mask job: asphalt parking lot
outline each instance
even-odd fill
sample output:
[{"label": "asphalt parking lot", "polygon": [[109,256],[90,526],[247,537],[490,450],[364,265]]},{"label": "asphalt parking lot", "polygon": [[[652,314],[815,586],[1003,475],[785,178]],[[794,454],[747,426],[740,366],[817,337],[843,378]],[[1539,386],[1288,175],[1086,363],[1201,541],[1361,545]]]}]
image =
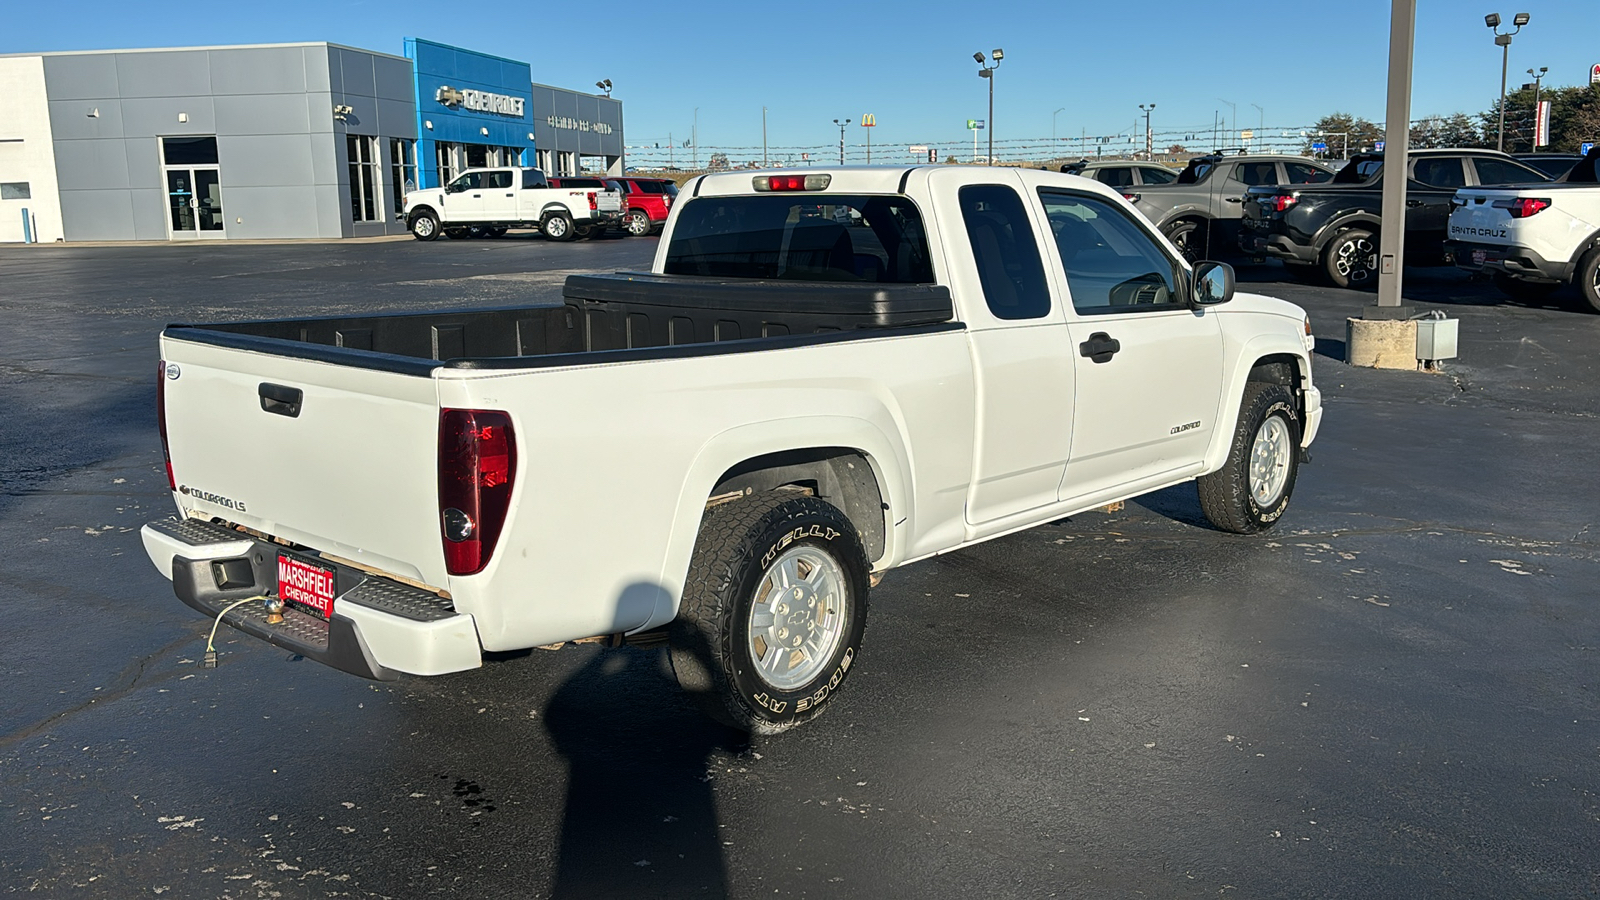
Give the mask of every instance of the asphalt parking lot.
[{"label": "asphalt parking lot", "polygon": [[1411,270],[1407,297],[1462,319],[1462,357],[1437,374],[1352,369],[1342,364],[1344,324],[1371,296],[1280,281],[1277,266],[1241,267],[1242,287],[1305,305],[1320,336],[1316,375],[1328,404],[1323,430],[1284,521],[1264,537],[1224,535],[1207,526],[1188,485],[895,571],[875,593],[864,653],[847,692],[811,726],[755,741],[710,724],[679,697],[659,651],[582,646],[509,658],[464,675],[374,685],[225,632],[221,667],[198,667],[209,624],[180,604],[140,547],[138,526],[170,512],[154,418],[155,339],[163,323],[556,300],[566,273],[647,267],[654,238],[555,244],[527,238],[476,242],[0,248],[0,674],[0,887],[8,893],[74,897],[1522,897],[1600,897],[1600,366],[1600,315],[1515,305],[1453,271]]}]

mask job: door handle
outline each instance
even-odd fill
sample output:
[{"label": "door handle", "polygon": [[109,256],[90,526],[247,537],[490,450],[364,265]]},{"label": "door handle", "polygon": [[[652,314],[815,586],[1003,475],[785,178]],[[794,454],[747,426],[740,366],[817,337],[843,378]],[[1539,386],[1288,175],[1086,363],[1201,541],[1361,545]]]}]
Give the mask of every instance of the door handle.
[{"label": "door handle", "polygon": [[1097,332],[1090,335],[1089,339],[1079,345],[1080,355],[1091,360],[1097,364],[1109,362],[1116,353],[1120,351],[1120,342],[1103,332]]},{"label": "door handle", "polygon": [[482,195],[477,193],[472,194],[473,198],[481,198]]},{"label": "door handle", "polygon": [[1241,203],[1243,198],[1239,198],[1229,197],[1224,200],[1229,203]]},{"label": "door handle", "polygon": [[262,411],[297,419],[302,407],[303,393],[301,389],[270,383],[260,383],[257,390]]},{"label": "door handle", "polygon": [[505,196],[508,197],[512,197],[515,195],[512,193],[506,193]]}]

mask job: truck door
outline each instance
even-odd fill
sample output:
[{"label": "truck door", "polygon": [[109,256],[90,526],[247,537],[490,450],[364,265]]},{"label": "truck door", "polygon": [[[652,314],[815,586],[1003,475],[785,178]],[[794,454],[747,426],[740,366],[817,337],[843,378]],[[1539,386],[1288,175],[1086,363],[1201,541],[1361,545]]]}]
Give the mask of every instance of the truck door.
[{"label": "truck door", "polygon": [[463,174],[451,182],[445,189],[445,220],[450,223],[460,223],[482,221],[484,217],[484,195],[483,187],[485,171],[470,171]]},{"label": "truck door", "polygon": [[[1040,249],[1040,229],[1020,192],[1020,178],[996,173],[995,183],[959,186],[956,191],[964,231],[953,234],[953,285],[963,301],[975,379],[975,440],[973,472],[968,489],[966,516],[972,536],[1006,527],[1003,518],[1055,503],[1073,431],[1073,372],[1063,311],[1053,300]],[[972,528],[994,522],[991,528]]]},{"label": "truck door", "polygon": [[1183,470],[1193,470],[1203,461],[1220,407],[1223,351],[1221,332],[1215,311],[1189,306],[1186,267],[1167,253],[1146,225],[1107,198],[1046,186],[1039,195],[1054,238],[1050,252],[1061,267],[1073,307],[1068,323],[1071,362],[1075,369],[1074,422],[1069,456],[1059,491],[1061,500],[1084,498]]},{"label": "truck door", "polygon": [[484,172],[482,183],[482,219],[486,221],[501,222],[514,221],[518,219],[516,186],[514,182],[514,171],[507,169],[497,169]]},{"label": "truck door", "polygon": [[538,222],[542,208],[549,195],[543,192],[549,190],[549,184],[542,171],[534,168],[524,168],[520,174],[520,189],[516,191],[517,221],[526,222]]},{"label": "truck door", "polygon": [[1408,257],[1414,251],[1418,257],[1438,254],[1445,239],[1450,208],[1449,204],[1457,189],[1467,185],[1462,157],[1447,156],[1435,157],[1415,157],[1412,161],[1413,177],[1407,186],[1406,203],[1406,220]]}]

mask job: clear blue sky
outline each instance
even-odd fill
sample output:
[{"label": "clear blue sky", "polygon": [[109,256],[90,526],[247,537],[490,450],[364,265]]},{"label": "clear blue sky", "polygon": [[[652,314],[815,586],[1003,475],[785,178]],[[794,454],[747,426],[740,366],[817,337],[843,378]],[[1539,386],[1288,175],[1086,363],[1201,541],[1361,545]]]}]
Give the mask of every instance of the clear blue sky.
[{"label": "clear blue sky", "polygon": [[[1140,115],[1137,104],[1155,102],[1154,130],[1210,130],[1215,111],[1234,115],[1219,99],[1235,101],[1239,128],[1256,126],[1263,106],[1269,128],[1305,125],[1334,110],[1383,119],[1389,3],[1384,0],[1302,2],[1141,0],[1135,3],[987,2],[876,2],[825,0],[799,4],[647,2],[488,5],[388,0],[284,0],[185,7],[181,15],[140,4],[81,0],[65,8],[35,3],[14,8],[0,34],[0,52],[322,40],[399,54],[403,36],[421,37],[531,62],[535,80],[581,90],[609,77],[625,105],[627,142],[633,144],[686,138],[699,107],[700,146],[761,146],[761,107],[767,106],[771,145],[818,145],[838,141],[832,119],[876,114],[875,146],[968,141],[965,119],[985,117],[987,97],[971,53],[1006,50],[996,83],[995,135],[998,139],[1051,136],[1053,110],[1059,136],[1127,132]],[[1528,11],[1533,19],[1511,46],[1511,87],[1524,82],[1527,67],[1549,66],[1548,85],[1580,84],[1600,57],[1600,4],[1593,0],[1483,0],[1419,0],[1412,116],[1486,109],[1499,93],[1500,55],[1482,15]],[[862,129],[851,126],[849,142],[861,143]]]}]

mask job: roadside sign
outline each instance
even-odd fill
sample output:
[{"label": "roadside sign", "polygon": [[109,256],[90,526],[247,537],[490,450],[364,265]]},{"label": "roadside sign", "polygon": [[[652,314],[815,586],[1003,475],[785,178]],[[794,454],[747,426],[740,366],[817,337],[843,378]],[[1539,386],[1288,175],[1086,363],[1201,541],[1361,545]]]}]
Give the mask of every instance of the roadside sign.
[{"label": "roadside sign", "polygon": [[861,127],[875,127],[875,115],[870,113],[860,115],[860,123]]},{"label": "roadside sign", "polygon": [[809,153],[804,151],[801,155],[803,160],[809,160]]},{"label": "roadside sign", "polygon": [[1253,140],[1254,136],[1253,130],[1247,130],[1249,129],[1240,131],[1240,138],[1245,141]]},{"label": "roadside sign", "polygon": [[929,151],[929,147],[925,145],[910,145],[907,149],[909,154],[919,157],[926,155]]},{"label": "roadside sign", "polygon": [[1328,148],[1327,144],[1322,141],[1316,141],[1311,144],[1311,149],[1315,152],[1325,152]]},{"label": "roadside sign", "polygon": [[1551,108],[1551,100],[1541,100],[1538,105],[1535,128],[1535,134],[1533,144],[1535,148],[1548,145],[1549,141]]},{"label": "roadside sign", "polygon": [[1586,156],[1593,150],[1595,143],[1593,142],[1585,142],[1580,145],[1580,154]]},{"label": "roadside sign", "polygon": [[1591,67],[1590,80],[1590,84],[1600,83],[1600,62]]},{"label": "roadside sign", "polygon": [[1385,142],[1383,141],[1375,141],[1374,144],[1374,150],[1378,152],[1384,152]]},{"label": "roadside sign", "polygon": [[984,120],[969,119],[967,122],[967,128],[970,130],[981,130],[985,128],[985,124]]}]

